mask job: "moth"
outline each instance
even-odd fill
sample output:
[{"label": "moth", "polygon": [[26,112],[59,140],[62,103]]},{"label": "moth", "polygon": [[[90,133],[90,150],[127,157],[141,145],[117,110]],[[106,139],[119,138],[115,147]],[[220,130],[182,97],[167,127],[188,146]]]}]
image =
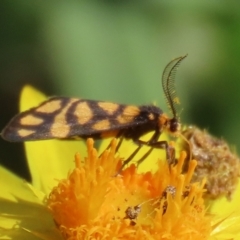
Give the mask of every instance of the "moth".
[{"label": "moth", "polygon": [[[168,142],[158,140],[162,132],[165,131],[175,136],[180,132],[181,125],[177,114],[176,107],[178,100],[176,96],[174,81],[177,68],[187,55],[172,60],[168,63],[163,72],[162,77],[162,87],[167,103],[172,114],[170,119],[159,107],[152,105],[134,106],[136,105],[127,105],[116,103],[74,98],[62,97],[52,97],[42,103],[38,106],[17,114],[7,125],[1,133],[2,138],[8,141],[16,142],[51,139],[59,139],[72,138],[77,136],[83,138],[91,137],[98,138],[113,134],[124,138],[131,139],[139,146],[143,145],[147,145],[153,148],[163,148],[168,149]],[[147,141],[140,140],[141,136],[153,130],[153,136]]]}]

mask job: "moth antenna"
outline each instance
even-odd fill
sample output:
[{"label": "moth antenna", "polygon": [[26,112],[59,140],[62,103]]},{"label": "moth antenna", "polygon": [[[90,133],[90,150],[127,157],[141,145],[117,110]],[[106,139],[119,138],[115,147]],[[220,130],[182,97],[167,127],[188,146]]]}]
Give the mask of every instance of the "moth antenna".
[{"label": "moth antenna", "polygon": [[175,78],[176,72],[178,67],[182,61],[184,59],[188,56],[186,55],[174,59],[166,66],[163,72],[162,79],[162,85],[165,97],[166,97],[167,104],[172,113],[174,118],[178,118],[177,117],[176,105],[179,104],[179,100],[177,97],[175,87]]}]

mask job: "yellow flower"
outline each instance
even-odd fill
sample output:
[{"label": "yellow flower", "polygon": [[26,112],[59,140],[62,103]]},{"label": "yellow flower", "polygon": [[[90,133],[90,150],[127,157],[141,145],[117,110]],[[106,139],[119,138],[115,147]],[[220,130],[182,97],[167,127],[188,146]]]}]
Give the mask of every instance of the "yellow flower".
[{"label": "yellow flower", "polygon": [[202,198],[203,184],[189,184],[196,164],[195,160],[191,162],[189,172],[185,175],[181,175],[182,165],[186,155],[182,154],[177,165],[169,169],[167,162],[163,161],[159,161],[159,168],[157,172],[153,174],[149,171],[145,173],[137,173],[137,169],[134,164],[122,171],[120,175],[114,176],[119,168],[121,161],[119,157],[115,157],[116,140],[112,140],[111,149],[105,151],[101,158],[98,157],[98,152],[93,148],[93,139],[88,139],[87,143],[88,151],[88,155],[83,164],[78,153],[75,158],[75,169],[51,191],[48,201],[48,205],[53,215],[57,225],[63,236],[67,239],[136,239],[136,235],[139,239],[159,239],[160,236],[167,239],[186,239],[186,232],[190,239],[203,239],[210,235],[210,218],[205,216],[205,209]]},{"label": "yellow flower", "polygon": [[[87,139],[87,152],[85,156],[86,148],[82,141],[62,141],[52,140],[26,143],[26,152],[33,181],[32,186],[0,167],[0,173],[3,180],[0,184],[0,239],[43,239],[47,240],[60,239],[174,239],[239,239],[240,215],[239,211],[232,211],[223,216],[208,214],[208,206],[205,206],[203,195],[205,181],[190,183],[196,166],[196,161],[190,161],[188,171],[182,175],[182,169],[186,155],[183,151],[180,155],[177,165],[169,167],[166,161],[161,161],[151,155],[145,160],[144,164],[153,161],[157,167],[154,172],[150,168],[137,171],[137,167],[133,164],[124,169],[120,174],[116,174],[122,163],[121,154],[116,154],[116,139],[112,140],[110,149],[106,150],[99,157],[99,153],[94,147],[93,139]],[[21,103],[26,109],[33,106],[26,106],[26,99],[38,99],[42,101],[44,96],[28,87],[23,92]],[[72,158],[76,152],[81,152],[75,155],[75,167],[73,168]]]}]

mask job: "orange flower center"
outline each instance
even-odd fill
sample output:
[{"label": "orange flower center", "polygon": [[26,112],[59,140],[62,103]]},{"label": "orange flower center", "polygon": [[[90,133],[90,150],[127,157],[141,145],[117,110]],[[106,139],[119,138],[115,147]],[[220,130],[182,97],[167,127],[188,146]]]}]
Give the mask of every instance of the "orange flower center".
[{"label": "orange flower center", "polygon": [[115,156],[116,144],[116,139],[112,141],[111,148],[107,150],[99,157],[97,151],[93,148],[93,139],[88,139],[87,143],[88,151],[88,156],[83,164],[78,153],[75,158],[75,169],[69,174],[68,178],[60,181],[57,187],[52,190],[48,200],[48,206],[52,213],[57,226],[61,232],[65,239],[175,239],[186,239],[186,233],[194,239],[203,239],[210,235],[210,219],[205,216],[205,209],[202,196],[204,183],[190,183],[196,165],[196,161],[190,161],[189,169],[185,176],[181,174],[184,161],[186,155],[183,151],[176,166],[168,166],[167,161],[159,161],[159,167],[155,174],[150,172],[138,173],[135,165],[131,165],[116,176],[117,169],[121,166],[121,162],[120,158]]}]

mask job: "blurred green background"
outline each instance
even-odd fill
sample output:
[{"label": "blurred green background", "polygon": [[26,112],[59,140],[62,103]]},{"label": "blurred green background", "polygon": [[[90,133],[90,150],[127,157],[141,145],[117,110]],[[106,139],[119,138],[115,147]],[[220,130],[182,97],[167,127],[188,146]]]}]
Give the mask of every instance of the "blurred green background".
[{"label": "blurred green background", "polygon": [[[44,1],[17,0],[13,1],[1,0],[0,5],[0,129],[18,112],[18,101],[21,88],[26,84],[30,84],[49,95],[61,95],[133,104],[147,104],[156,102],[164,111],[168,111],[161,89],[161,74],[166,64],[174,58],[188,53],[188,57],[182,63],[176,77],[176,86],[182,109],[181,114],[181,120],[183,124],[194,124],[206,129],[216,136],[225,138],[233,147],[240,148],[240,139],[239,135],[240,115],[240,5],[238,1],[217,0],[205,1],[152,0],[146,1]],[[29,179],[22,143],[13,144],[0,140],[0,160],[2,164],[25,178]]]}]

